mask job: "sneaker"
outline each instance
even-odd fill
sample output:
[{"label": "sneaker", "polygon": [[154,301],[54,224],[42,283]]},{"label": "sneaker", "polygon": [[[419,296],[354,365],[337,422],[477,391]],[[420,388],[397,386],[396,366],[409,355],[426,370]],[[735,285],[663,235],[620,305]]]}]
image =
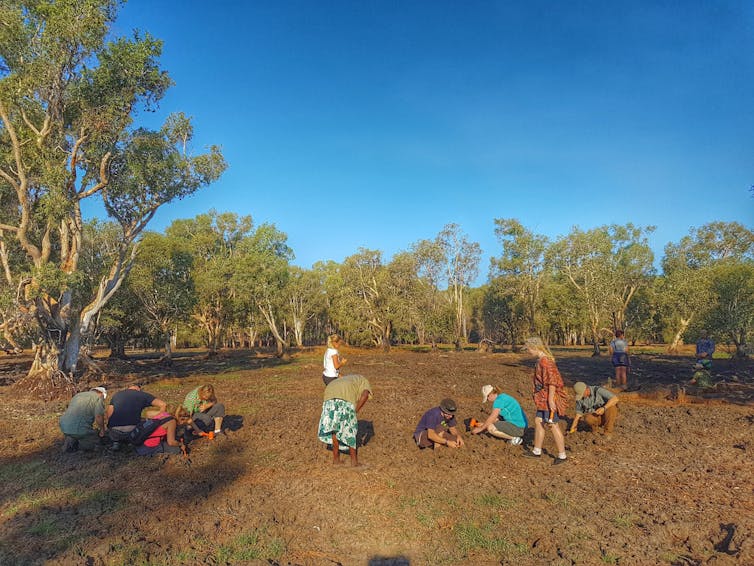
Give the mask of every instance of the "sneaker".
[{"label": "sneaker", "polygon": [[555,458],[555,459],[552,465],[554,466],[559,465],[566,463],[567,459],[568,458]]},{"label": "sneaker", "polygon": [[509,441],[511,445],[517,446],[522,444],[523,442],[523,438],[521,437],[515,437]]},{"label": "sneaker", "polygon": [[120,442],[114,440],[109,449],[112,451],[119,451],[121,447],[121,446]]},{"label": "sneaker", "polygon": [[524,457],[531,458],[540,458],[541,456],[541,454],[534,454],[533,452],[526,450],[523,454]]},{"label": "sneaker", "polygon": [[68,436],[65,436],[62,451],[66,453],[70,453],[74,452],[78,450],[78,440]]}]

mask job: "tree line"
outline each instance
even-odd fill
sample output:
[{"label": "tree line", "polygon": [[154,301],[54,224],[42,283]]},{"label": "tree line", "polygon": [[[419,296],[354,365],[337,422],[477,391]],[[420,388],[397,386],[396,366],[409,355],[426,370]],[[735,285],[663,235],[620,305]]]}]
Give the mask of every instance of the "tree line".
[{"label": "tree line", "polygon": [[[125,356],[127,346],[160,348],[168,361],[175,346],[204,346],[213,354],[221,348],[271,347],[281,356],[290,348],[322,344],[331,332],[341,333],[350,344],[387,349],[396,344],[436,346],[442,343],[518,346],[528,334],[541,335],[554,345],[591,344],[595,350],[620,327],[632,341],[665,343],[671,351],[704,328],[745,356],[754,326],[754,233],[738,223],[714,222],[692,230],[679,242],[666,245],[660,274],[654,273],[654,258],[646,239],[653,229],[613,225],[584,230],[577,228],[553,241],[528,229],[515,219],[495,219],[499,248],[490,263],[487,283],[478,287],[471,286],[480,271],[481,248],[452,223],[431,239],[420,240],[387,260],[379,250],[361,249],[341,262],[320,262],[308,269],[292,265],[294,255],[285,234],[269,223],[255,226],[250,217],[212,211],[192,219],[175,220],[163,233],[148,232],[140,239],[132,268],[93,325],[88,345],[108,344],[113,356]],[[86,256],[77,294],[90,295],[118,253],[120,236],[117,225],[94,221],[84,225]],[[13,319],[13,308],[4,310],[4,323]],[[35,337],[30,326],[27,342]]]},{"label": "tree line", "polygon": [[[107,342],[115,355],[125,355],[127,345],[160,346],[169,360],[175,345],[205,345],[212,353],[223,347],[273,346],[280,356],[290,347],[323,343],[327,333],[341,332],[349,343],[387,349],[396,344],[518,344],[526,334],[538,334],[557,344],[598,344],[613,329],[621,326],[632,340],[667,341],[672,348],[704,326],[743,356],[751,337],[754,308],[752,231],[737,223],[714,222],[691,230],[687,236],[665,248],[661,274],[654,273],[654,257],[646,241],[652,227],[602,226],[584,231],[578,228],[553,241],[532,232],[515,219],[494,220],[499,245],[484,285],[472,288],[480,271],[481,248],[453,224],[387,259],[380,250],[360,249],[340,263],[320,262],[308,269],[295,267],[286,235],[270,224],[255,226],[250,217],[212,212],[174,222],[163,234],[146,231],[157,210],[216,181],[228,166],[218,145],[195,151],[192,120],[180,111],[171,115],[156,130],[137,125],[137,114],[154,110],[173,83],[159,62],[163,43],[146,33],[135,31],[131,37],[110,37],[120,2],[116,0],[13,1],[0,3],[0,342],[10,351],[32,346],[36,355],[26,385],[72,383],[78,370],[91,363],[87,349]],[[102,199],[109,220],[85,220],[81,206],[91,199]]]}]

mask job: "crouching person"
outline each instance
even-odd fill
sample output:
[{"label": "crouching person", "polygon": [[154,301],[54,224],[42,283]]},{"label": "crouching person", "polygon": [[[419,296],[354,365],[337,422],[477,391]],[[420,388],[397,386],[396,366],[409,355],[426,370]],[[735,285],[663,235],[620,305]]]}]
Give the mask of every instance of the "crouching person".
[{"label": "crouching person", "polygon": [[434,449],[435,445],[442,445],[457,448],[463,446],[463,441],[456,427],[455,415],[457,408],[455,401],[446,398],[441,401],[440,405],[425,412],[417,426],[413,436],[416,444],[421,449],[430,447]]},{"label": "crouching person", "polygon": [[[74,396],[59,421],[60,428],[64,435],[63,452],[73,452],[79,449],[88,451],[93,450],[104,436],[105,432],[105,425],[104,420],[105,410],[104,401],[107,395],[105,387],[96,387],[88,391],[79,393]],[[97,430],[94,429],[93,424],[97,425]]]},{"label": "crouching person", "polygon": [[225,409],[224,404],[218,402],[214,390],[213,386],[208,384],[200,386],[188,393],[183,403],[183,407],[187,410],[190,416],[191,422],[190,426],[196,434],[205,435],[211,439],[222,431],[222,424],[225,414]]},{"label": "crouching person", "polygon": [[127,389],[117,392],[112,398],[106,410],[106,414],[108,422],[108,435],[113,442],[112,449],[117,451],[123,442],[128,442],[129,433],[141,422],[142,411],[148,407],[153,407],[161,411],[166,411],[166,403],[152,395],[141,390],[140,385],[131,385]]},{"label": "crouching person", "polygon": [[340,450],[347,450],[350,456],[352,466],[359,466],[356,446],[358,426],[357,414],[372,395],[370,382],[362,375],[350,375],[331,381],[326,387],[324,393],[324,400],[318,430],[318,437],[324,443],[332,446],[333,464],[340,464]]},{"label": "crouching person", "polygon": [[617,405],[619,398],[604,387],[588,385],[583,382],[578,382],[573,386],[576,402],[576,415],[569,430],[569,434],[576,432],[579,421],[583,418],[592,431],[603,426],[606,437],[612,434],[618,415]]},{"label": "crouching person", "polygon": [[152,411],[148,412],[147,417],[156,425],[152,431],[142,443],[134,442],[134,448],[136,453],[143,456],[157,454],[182,454],[181,442],[177,437],[176,431],[178,426],[188,424],[190,415],[184,407],[179,406],[171,413],[164,411]]},{"label": "crouching person", "polygon": [[482,387],[483,402],[492,401],[492,409],[487,419],[470,431],[475,435],[485,431],[495,437],[507,440],[513,445],[519,445],[523,443],[523,436],[528,425],[528,421],[520,405],[516,399],[509,395],[502,393],[499,388],[491,385],[486,385]]}]

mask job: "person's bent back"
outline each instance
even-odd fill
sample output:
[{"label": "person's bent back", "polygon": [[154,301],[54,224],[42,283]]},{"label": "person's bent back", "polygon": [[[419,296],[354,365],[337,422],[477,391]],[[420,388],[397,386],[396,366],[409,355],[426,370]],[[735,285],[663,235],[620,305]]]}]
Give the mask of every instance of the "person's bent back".
[{"label": "person's bent back", "polygon": [[113,449],[118,449],[121,442],[125,442],[133,429],[141,420],[142,411],[149,406],[154,407],[162,411],[166,411],[166,403],[150,394],[142,391],[140,385],[132,385],[126,389],[118,392],[112,398],[107,408],[108,434],[113,443]]}]

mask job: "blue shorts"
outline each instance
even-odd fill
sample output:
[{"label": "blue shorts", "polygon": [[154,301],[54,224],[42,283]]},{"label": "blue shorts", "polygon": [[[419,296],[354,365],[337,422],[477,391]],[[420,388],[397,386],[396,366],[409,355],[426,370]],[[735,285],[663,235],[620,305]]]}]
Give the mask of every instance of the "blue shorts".
[{"label": "blue shorts", "polygon": [[552,423],[556,423],[559,422],[559,417],[557,413],[552,413],[550,411],[542,410],[537,410],[535,418],[539,418],[544,422],[542,423],[547,423],[550,418],[551,414],[552,414]]}]

